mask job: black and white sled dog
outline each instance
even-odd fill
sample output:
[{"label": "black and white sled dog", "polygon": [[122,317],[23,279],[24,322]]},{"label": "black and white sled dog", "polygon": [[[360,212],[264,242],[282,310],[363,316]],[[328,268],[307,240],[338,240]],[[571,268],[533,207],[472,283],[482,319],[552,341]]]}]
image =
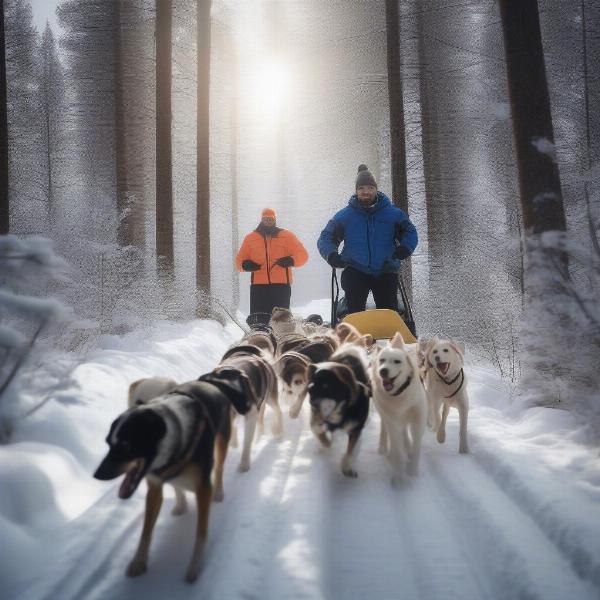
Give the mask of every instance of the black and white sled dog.
[{"label": "black and white sled dog", "polygon": [[418,370],[399,332],[374,358],[371,369],[373,401],[381,419],[379,452],[387,456],[394,471],[393,482],[399,481],[406,472],[410,475],[417,475],[420,456],[422,438],[426,427],[427,417],[427,398]]},{"label": "black and white sled dog", "polygon": [[358,477],[353,467],[353,457],[363,428],[368,418],[370,390],[368,371],[368,365],[364,348],[354,345],[348,345],[332,355],[329,361],[310,365],[308,372],[309,378],[308,391],[311,409],[311,430],[324,447],[331,447],[331,433],[337,430],[344,430],[348,435],[348,445],[341,464],[342,473],[348,477]]},{"label": "black and white sled dog", "polygon": [[319,363],[329,360],[336,348],[336,340],[331,336],[320,335],[309,339],[296,346],[294,350],[290,350],[282,354],[275,363],[275,368],[282,383],[283,392],[288,399],[292,400],[289,411],[289,417],[297,418],[301,410],[307,393],[308,377],[308,366],[312,363]]},{"label": "black and white sled dog", "polygon": [[191,382],[178,386],[166,393],[128,409],[113,422],[106,440],[110,450],[94,474],[96,479],[109,480],[125,475],[119,490],[119,497],[125,499],[131,497],[144,477],[147,482],[146,510],[141,538],[136,552],[127,569],[127,575],[134,577],[143,574],[147,569],[148,556],[152,533],[163,499],[163,484],[167,482],[176,487],[196,493],[198,510],[195,543],[185,577],[191,583],[198,577],[206,540],[212,495],[211,472],[215,466],[215,488],[222,487],[222,475],[231,429],[229,399],[218,387],[206,382]]},{"label": "black and white sled dog", "polygon": [[[140,406],[159,396],[167,393],[178,385],[176,381],[172,379],[163,377],[148,377],[135,381],[129,386],[128,395],[128,407]],[[174,486],[175,496],[176,501],[171,513],[176,516],[187,512],[187,503],[184,491],[179,486]]]},{"label": "black and white sled dog", "polygon": [[242,453],[238,469],[241,473],[250,469],[251,447],[257,425],[261,434],[266,404],[275,412],[271,427],[272,434],[276,437],[281,437],[283,430],[283,419],[278,400],[277,376],[267,357],[260,348],[246,344],[241,344],[228,350],[219,364],[213,371],[202,376],[200,380],[209,382],[219,387],[228,397],[237,414],[244,416],[244,437]]},{"label": "black and white sled dog", "polygon": [[455,407],[459,414],[459,453],[468,453],[467,428],[469,405],[467,390],[467,382],[464,370],[464,346],[458,342],[442,340],[435,338],[419,345],[425,356],[425,383],[429,408],[429,415],[428,420],[433,430],[437,432],[437,439],[438,443],[444,443],[446,435],[445,429],[447,417],[451,407]]}]

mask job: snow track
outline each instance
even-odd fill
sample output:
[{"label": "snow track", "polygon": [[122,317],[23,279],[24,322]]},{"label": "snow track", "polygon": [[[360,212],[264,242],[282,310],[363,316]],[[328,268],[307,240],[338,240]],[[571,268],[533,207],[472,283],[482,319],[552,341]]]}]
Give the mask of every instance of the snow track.
[{"label": "snow track", "polygon": [[345,599],[386,600],[391,598],[462,600],[526,599],[530,600],[597,599],[600,595],[597,578],[598,568],[587,538],[581,542],[559,528],[557,514],[536,511],[536,492],[544,487],[539,481],[535,492],[528,488],[524,478],[473,430],[471,455],[458,455],[456,421],[449,421],[447,443],[441,447],[427,432],[419,477],[392,488],[387,462],[377,454],[378,418],[372,414],[363,434],[356,465],[360,477],[353,481],[341,475],[339,463],[346,444],[346,435],[336,436],[332,450],[321,450],[308,427],[307,407],[299,420],[285,419],[285,436],[279,443],[266,433],[253,448],[253,464],[248,474],[236,472],[240,449],[231,449],[226,463],[224,503],[213,504],[203,572],[193,588],[183,582],[195,531],[195,509],[189,496],[190,513],[177,518],[170,515],[174,500],[168,490],[151,546],[148,574],[133,580],[123,575],[139,539],[144,505],[144,486],[128,502],[117,499],[117,485],[112,485],[101,499],[53,540],[52,559],[44,573],[14,596],[27,600],[52,599],[70,600],[141,597],[147,599],[195,597],[216,600]]}]

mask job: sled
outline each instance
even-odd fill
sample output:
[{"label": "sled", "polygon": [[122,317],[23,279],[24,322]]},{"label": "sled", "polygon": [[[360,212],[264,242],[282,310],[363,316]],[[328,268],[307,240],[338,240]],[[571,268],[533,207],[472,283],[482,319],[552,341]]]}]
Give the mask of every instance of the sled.
[{"label": "sled", "polygon": [[360,312],[348,314],[342,322],[349,323],[357,328],[362,335],[371,334],[374,339],[391,339],[399,331],[405,343],[416,343],[416,339],[400,315],[396,311],[389,309],[372,309]]},{"label": "sled", "polygon": [[361,312],[348,314],[347,310],[346,299],[339,297],[339,286],[335,269],[332,269],[331,298],[332,302],[331,319],[331,326],[335,327],[338,322],[347,322],[355,326],[361,334],[370,334],[376,339],[391,339],[397,331],[401,333],[404,343],[415,343],[417,334],[411,307],[401,275],[398,274],[397,287],[399,312],[389,309],[370,308],[367,304],[367,310]]}]

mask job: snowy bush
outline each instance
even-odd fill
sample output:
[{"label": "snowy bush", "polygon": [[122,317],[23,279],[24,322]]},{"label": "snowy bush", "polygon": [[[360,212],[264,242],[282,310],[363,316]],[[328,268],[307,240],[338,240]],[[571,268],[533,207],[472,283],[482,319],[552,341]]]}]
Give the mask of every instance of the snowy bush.
[{"label": "snowy bush", "polygon": [[14,382],[32,351],[35,343],[42,331],[51,324],[63,323],[71,317],[71,310],[55,299],[43,297],[46,287],[51,281],[63,279],[67,264],[54,253],[51,242],[43,238],[32,238],[24,239],[11,235],[0,236],[0,316],[2,320],[0,327],[0,414],[6,419],[8,412],[4,400],[8,389]]}]

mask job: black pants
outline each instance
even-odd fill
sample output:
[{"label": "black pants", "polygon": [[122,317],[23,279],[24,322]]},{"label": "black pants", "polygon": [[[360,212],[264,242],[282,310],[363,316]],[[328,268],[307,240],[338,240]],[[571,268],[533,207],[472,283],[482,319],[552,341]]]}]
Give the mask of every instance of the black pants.
[{"label": "black pants", "polygon": [[384,308],[399,311],[397,294],[398,284],[397,273],[384,273],[378,276],[370,275],[357,270],[351,267],[347,267],[342,273],[341,278],[341,286],[345,293],[349,313],[364,311],[366,306],[366,302],[369,292],[372,291],[374,300],[377,308]]},{"label": "black pants", "polygon": [[250,313],[266,313],[271,314],[273,307],[290,308],[291,286],[288,284],[252,284],[250,287]]}]

